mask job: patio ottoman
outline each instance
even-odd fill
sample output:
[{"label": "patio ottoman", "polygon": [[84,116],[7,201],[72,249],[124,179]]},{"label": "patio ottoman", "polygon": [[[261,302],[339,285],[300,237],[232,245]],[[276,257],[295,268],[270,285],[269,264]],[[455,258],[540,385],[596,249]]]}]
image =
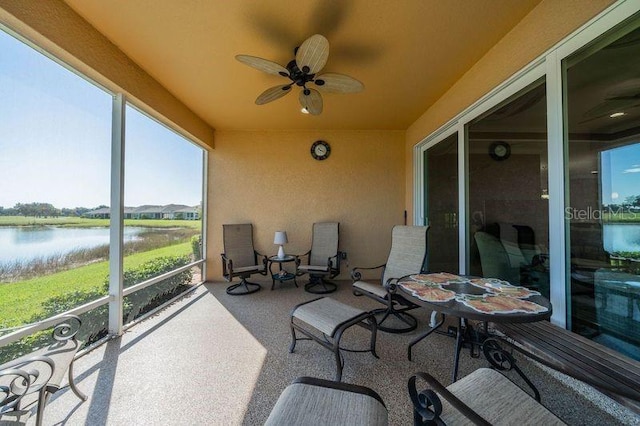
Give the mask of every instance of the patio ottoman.
[{"label": "patio ottoman", "polygon": [[[289,349],[290,353],[294,352],[297,340],[313,340],[333,352],[336,360],[337,368],[335,380],[339,382],[342,376],[343,361],[339,350],[354,352],[370,352],[378,359],[375,349],[377,324],[373,313],[356,308],[327,297],[321,297],[296,305],[291,312],[290,323],[292,338],[292,342]],[[344,331],[355,324],[371,330],[370,348],[366,350],[345,349],[340,347],[340,341]],[[296,330],[305,336],[301,338],[297,337]]]},{"label": "patio ottoman", "polygon": [[360,426],[379,425],[383,426],[388,424],[388,415],[387,410],[380,396],[374,391],[366,387],[308,377],[302,377],[297,379],[283,391],[271,412],[265,424],[269,426],[282,425],[349,425]]}]

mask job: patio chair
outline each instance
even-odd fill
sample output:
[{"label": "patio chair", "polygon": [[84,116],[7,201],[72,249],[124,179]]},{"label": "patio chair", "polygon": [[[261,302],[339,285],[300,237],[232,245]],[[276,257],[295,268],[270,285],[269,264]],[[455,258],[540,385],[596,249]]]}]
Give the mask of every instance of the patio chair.
[{"label": "patio chair", "polygon": [[[520,285],[520,265],[512,266],[509,254],[504,244],[496,237],[488,233],[479,231],[474,234],[474,238],[480,255],[480,260],[483,277],[500,279],[505,280],[515,285]],[[519,250],[515,244],[512,244],[512,251]]]},{"label": "patio chair", "polygon": [[62,382],[67,374],[69,387],[81,401],[86,401],[88,397],[77,388],[74,380],[73,365],[76,353],[81,346],[80,342],[76,339],[76,335],[81,326],[82,322],[80,318],[74,315],[66,315],[49,321],[53,327],[51,344],[21,357],[0,365],[0,425],[19,424],[31,424],[31,410],[26,407],[33,402],[31,395],[37,395],[36,426],[42,426],[45,407],[51,395],[63,388]]},{"label": "patio chair", "polygon": [[[326,278],[332,279],[340,274],[340,252],[338,251],[339,237],[339,223],[331,222],[324,223],[314,223],[312,230],[312,242],[311,249],[306,253],[297,257],[296,263],[297,269],[297,275],[309,274],[309,282],[305,286],[305,290],[312,293],[323,294],[332,292],[337,289],[337,285]],[[300,257],[307,257],[307,264],[300,264]]]},{"label": "patio chair", "polygon": [[244,295],[254,293],[261,289],[261,285],[247,281],[247,278],[254,274],[267,275],[267,257],[257,252],[254,248],[253,241],[252,224],[228,224],[223,226],[223,235],[224,253],[221,254],[223,267],[223,275],[226,281],[230,282],[236,277],[241,277],[241,282],[227,287],[226,293],[230,295]]},{"label": "patio chair", "polygon": [[[387,306],[375,310],[379,330],[392,333],[402,333],[414,330],[417,326],[417,319],[406,311],[419,307],[398,293],[396,284],[398,279],[404,276],[423,272],[427,253],[427,240],[428,226],[395,226],[392,231],[392,245],[386,264],[370,268],[355,267],[351,273],[353,281],[353,290],[355,295],[365,295]],[[381,283],[372,283],[361,280],[361,270],[372,270],[381,268]],[[390,324],[394,318],[400,321],[400,325]]]},{"label": "patio chair", "polygon": [[[518,424],[561,425],[566,424],[527,393],[498,371],[487,368],[480,368],[467,376],[446,387],[428,373],[418,372],[409,379],[408,386],[411,401],[414,407],[414,426],[471,424],[480,425],[514,425]],[[418,378],[427,383],[427,388],[419,392],[415,383]]]},{"label": "patio chair", "polygon": [[381,397],[372,389],[362,386],[309,377],[299,377],[283,391],[272,410],[264,426],[289,425],[325,425],[329,426],[338,425],[357,425],[384,426],[388,424],[388,411]]}]

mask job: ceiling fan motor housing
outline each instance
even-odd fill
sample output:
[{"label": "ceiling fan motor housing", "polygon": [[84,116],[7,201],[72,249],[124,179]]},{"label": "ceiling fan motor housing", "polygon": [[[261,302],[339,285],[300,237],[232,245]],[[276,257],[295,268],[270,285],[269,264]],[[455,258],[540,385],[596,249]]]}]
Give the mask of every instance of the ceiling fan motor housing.
[{"label": "ceiling fan motor housing", "polygon": [[289,62],[286,67],[290,74],[285,76],[290,78],[296,85],[303,87],[305,86],[307,82],[313,81],[315,74],[309,74],[306,66],[301,70],[294,59]]}]

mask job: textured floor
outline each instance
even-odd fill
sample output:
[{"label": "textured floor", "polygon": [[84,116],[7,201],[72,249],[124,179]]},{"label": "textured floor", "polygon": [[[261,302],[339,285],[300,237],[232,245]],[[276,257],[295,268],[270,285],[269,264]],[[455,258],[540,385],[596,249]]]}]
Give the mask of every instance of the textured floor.
[{"label": "textured floor", "polygon": [[[128,330],[123,336],[97,348],[76,361],[76,374],[78,387],[89,395],[89,400],[82,404],[67,387],[50,400],[45,413],[44,425],[258,425],[264,422],[281,391],[296,377],[304,375],[332,379],[336,370],[331,353],[314,342],[299,342],[295,353],[289,354],[290,332],[288,326],[289,312],[295,304],[316,297],[289,283],[270,291],[270,282],[259,292],[249,296],[233,297],[224,294],[225,284],[206,284],[190,295]],[[391,425],[411,425],[412,417],[405,381],[416,371],[427,371],[448,385],[453,352],[453,339],[435,334],[415,347],[413,363],[406,359],[406,345],[418,332],[402,335],[379,333],[377,350],[380,360],[367,353],[346,353],[343,381],[371,387],[381,395],[387,405]],[[640,419],[623,410],[622,417],[613,417],[535,365],[521,359],[520,364],[540,389],[543,403],[569,424],[640,424]],[[374,300],[352,296],[349,283],[343,282],[331,297],[367,309],[378,307]],[[364,329],[355,326],[342,337],[348,346],[366,346],[368,337]],[[461,376],[487,364],[484,360],[470,358],[468,351],[463,351],[460,368]],[[417,310],[421,328],[427,324],[429,312]],[[604,406],[615,404],[605,399]]]}]

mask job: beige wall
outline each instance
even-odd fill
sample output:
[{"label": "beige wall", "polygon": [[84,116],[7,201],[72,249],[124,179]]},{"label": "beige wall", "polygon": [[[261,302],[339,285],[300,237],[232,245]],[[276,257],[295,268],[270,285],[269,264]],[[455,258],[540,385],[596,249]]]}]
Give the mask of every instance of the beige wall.
[{"label": "beige wall", "polygon": [[535,8],[482,58],[459,79],[442,97],[408,128],[406,135],[405,165],[407,172],[405,177],[406,187],[406,208],[408,212],[413,212],[413,198],[412,194],[413,180],[413,146],[418,143],[501,83],[528,64],[610,5],[613,0],[544,0]]},{"label": "beige wall", "polygon": [[59,0],[0,0],[0,22],[110,90],[124,92],[132,102],[160,120],[174,124],[188,135],[198,140],[207,146],[213,147],[213,129],[137,65],[112,43],[97,31],[63,2]]},{"label": "beige wall", "polygon": [[[390,248],[390,235],[392,226],[404,222],[404,131],[291,131],[287,132],[219,131],[216,135],[216,149],[209,155],[207,280],[221,280],[222,224],[233,223],[253,223],[256,250],[271,256],[277,252],[277,247],[273,245],[274,231],[287,230],[289,242],[284,251],[300,255],[310,249],[312,224],[321,221],[340,221],[340,249],[347,252],[349,266],[343,261],[341,278],[348,278],[348,268],[355,266],[375,266],[385,262]],[[327,141],[331,147],[330,157],[323,161],[314,160],[310,154],[310,144],[319,139]]]}]

